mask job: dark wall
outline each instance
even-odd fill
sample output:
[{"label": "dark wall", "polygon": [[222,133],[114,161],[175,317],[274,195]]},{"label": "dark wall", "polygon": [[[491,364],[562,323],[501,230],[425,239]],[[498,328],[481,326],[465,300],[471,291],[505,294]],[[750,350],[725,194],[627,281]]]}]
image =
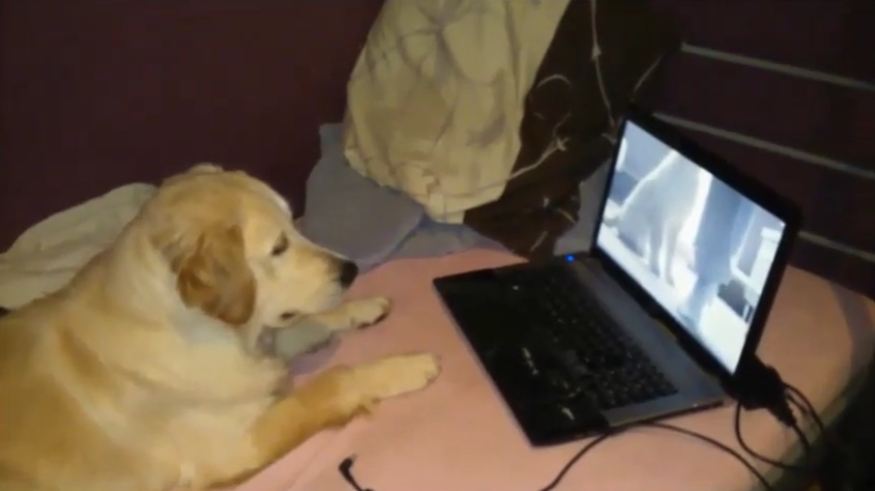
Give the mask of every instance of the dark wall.
[{"label": "dark wall", "polygon": [[[181,0],[171,1],[115,0],[0,0],[0,250],[35,220],[131,181],[156,181],[197,161],[210,160],[248,169],[292,198],[300,212],[305,179],[318,154],[318,124],[341,119],[346,79],[382,2],[378,0]],[[659,74],[645,101],[683,127],[689,134],[798,202],[806,214],[805,231],[794,252],[794,263],[875,296],[875,66],[875,3],[870,0],[649,0],[677,18],[692,49],[673,57]],[[818,73],[762,67],[763,61],[785,64]]]},{"label": "dark wall", "polygon": [[688,47],[668,61],[644,101],[704,145],[724,155],[731,162],[797,202],[804,212],[804,231],[794,251],[793,263],[875,297],[875,50],[875,2],[868,0],[739,0],[728,2],[689,0],[651,0],[656,6],[673,14],[680,22]]},{"label": "dark wall", "polygon": [[381,4],[381,0],[305,1],[269,0],[184,0],[162,1],[122,0],[1,0],[0,5],[0,251],[30,225],[46,216],[131,181],[154,181],[206,159],[248,169],[294,199],[300,209],[305,179],[318,156],[318,124],[341,120],[345,103],[345,82]]}]

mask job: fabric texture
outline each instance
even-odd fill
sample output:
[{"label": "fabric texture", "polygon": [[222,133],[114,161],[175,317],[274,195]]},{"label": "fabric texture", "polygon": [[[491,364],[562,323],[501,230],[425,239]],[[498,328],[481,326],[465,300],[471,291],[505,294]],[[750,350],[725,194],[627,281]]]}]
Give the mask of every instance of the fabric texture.
[{"label": "fabric texture", "polygon": [[363,177],[352,169],[343,155],[342,138],[342,127],[337,124],[320,126],[321,155],[307,181],[306,188],[305,214],[297,221],[298,228],[304,236],[321,246],[340,253],[356,262],[361,269],[368,269],[385,260],[416,227],[422,219],[423,211],[421,206],[407,196]]},{"label": "fabric texture", "polygon": [[[438,258],[395,261],[360,277],[349,294],[355,298],[386,294],[395,300],[392,312],[382,324],[346,335],[334,353],[322,361],[320,368],[366,362],[391,354],[428,351],[439,355],[443,371],[433,385],[422,392],[386,401],[370,414],[339,428],[320,432],[235,490],[240,491],[352,491],[337,467],[347,457],[356,456],[353,473],[361,488],[383,491],[490,491],[542,489],[587,441],[533,448],[433,289],[432,280],[436,277],[518,262],[519,258],[502,252],[477,250]],[[828,423],[832,406],[843,404],[844,390],[867,368],[875,345],[875,302],[793,267],[786,271],[758,352],[790,383],[800,387]],[[759,488],[753,476],[737,461],[699,441],[661,430],[637,429],[607,441],[575,465],[556,490],[631,490],[664,491],[701,490],[752,491]],[[743,430],[751,446],[782,461],[790,459],[798,438],[763,410],[744,414]],[[732,424],[734,406],[725,406],[678,416],[671,422],[738,448]],[[757,463],[757,468],[768,473],[769,466]],[[295,380],[296,387],[306,382],[304,378]],[[801,422],[811,426],[810,417]]]},{"label": "fabric texture", "polygon": [[353,170],[344,156],[341,124],[327,124],[320,127],[321,155],[308,180],[306,190],[306,213],[297,222],[298,228],[305,237],[356,262],[363,272],[389,260],[407,257],[434,257],[460,251],[474,247],[501,248],[500,244],[482,236],[465,225],[440,223],[429,218],[421,205],[408,196],[394,189],[380,185]]},{"label": "fabric texture", "polygon": [[620,120],[628,105],[648,82],[665,56],[678,48],[680,40],[670,22],[650,10],[644,2],[637,0],[572,0],[564,14],[525,101],[525,112],[520,129],[521,147],[513,165],[509,181],[500,198],[468,211],[463,221],[483,234],[499,241],[515,252],[529,258],[552,254],[557,238],[576,224],[576,211],[580,208],[579,187],[611,154]]},{"label": "fabric texture", "polygon": [[459,223],[467,209],[495,200],[500,196],[520,148],[519,126],[523,116],[523,102],[569,0],[524,0],[508,2],[503,0],[387,0],[374,25],[349,79],[345,133],[345,153],[353,168],[382,185],[401,191],[422,205],[429,217],[438,222]]},{"label": "fabric texture", "polygon": [[[305,237],[321,246],[337,252],[356,262],[363,272],[393,259],[434,257],[476,248],[501,250],[506,248],[502,244],[483,235],[464,224],[448,224],[435,221],[428,217],[421,205],[399,191],[379,185],[353,170],[344,156],[342,140],[343,129],[341,124],[327,124],[320,127],[321,145],[321,156],[309,178],[306,189],[306,214],[297,221],[297,227]],[[591,176],[581,181],[578,187],[578,209],[573,212],[576,223],[556,240],[553,253],[558,254],[587,251],[590,247],[600,203],[608,174],[609,162],[605,161]]]},{"label": "fabric texture", "polygon": [[0,306],[13,309],[57,290],[66,285],[83,265],[114,241],[127,223],[138,213],[141,206],[155,192],[155,187],[149,184],[135,183],[117,188],[105,194],[53,215],[30,228],[20,236],[6,252],[0,255]]}]

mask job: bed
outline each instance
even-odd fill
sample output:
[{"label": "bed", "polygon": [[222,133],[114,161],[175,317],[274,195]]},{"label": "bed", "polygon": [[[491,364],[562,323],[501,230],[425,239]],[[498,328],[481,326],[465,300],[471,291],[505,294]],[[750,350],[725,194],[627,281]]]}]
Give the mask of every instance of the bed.
[{"label": "bed", "polygon": [[[384,354],[428,350],[441,356],[443,371],[436,383],[424,392],[384,403],[370,416],[359,418],[344,428],[321,433],[237,489],[241,491],[285,491],[298,490],[347,491],[353,489],[342,477],[337,467],[347,456],[357,456],[353,472],[362,487],[380,491],[407,490],[429,491],[530,490],[543,488],[586,441],[542,448],[531,447],[433,290],[430,280],[436,276],[521,261],[515,255],[489,250],[474,250],[444,257],[393,261],[367,274],[353,288],[351,296],[390,295],[396,304],[390,318],[373,328],[347,336],[336,348],[303,360],[304,378],[329,364],[367,360]],[[875,338],[875,301],[796,268],[789,268],[784,276],[758,352],[763,360],[775,366],[786,380],[803,391],[828,421],[847,404],[872,355]],[[557,489],[598,490],[753,490],[759,486],[752,474],[726,454],[688,437],[653,429],[635,429],[607,441],[580,460]],[[750,444],[764,454],[789,459],[798,457],[794,433],[779,427],[769,415],[760,411],[743,415],[743,433]],[[732,428],[733,405],[670,419],[672,423],[711,436],[738,450]],[[775,483],[787,478],[763,465],[754,464]]]}]

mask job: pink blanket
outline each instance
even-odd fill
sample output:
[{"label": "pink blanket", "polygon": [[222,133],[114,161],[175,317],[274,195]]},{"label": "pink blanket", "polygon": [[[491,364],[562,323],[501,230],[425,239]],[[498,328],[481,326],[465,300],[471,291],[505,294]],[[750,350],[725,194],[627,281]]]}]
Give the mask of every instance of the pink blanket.
[{"label": "pink blanket", "polygon": [[[353,296],[389,295],[396,304],[388,320],[370,329],[346,336],[337,350],[324,356],[323,363],[353,363],[389,354],[429,350],[441,356],[443,372],[433,386],[423,392],[383,403],[372,416],[360,418],[343,428],[319,434],[241,486],[236,491],[352,491],[336,468],[346,456],[358,455],[353,472],[362,486],[377,491],[488,491],[535,490],[545,486],[585,441],[546,448],[533,448],[528,443],[432,289],[432,277],[518,261],[512,256],[491,251],[474,251],[436,259],[394,261],[364,276],[352,291]],[[875,302],[798,269],[789,269],[784,279],[761,344],[760,357],[777,367],[786,381],[801,388],[819,409],[835,400],[871,355],[875,333]],[[630,491],[745,490],[755,487],[754,477],[731,457],[697,440],[656,429],[640,429],[609,439],[590,453],[574,467],[557,489]],[[750,444],[767,455],[780,456],[794,444],[793,435],[776,425],[767,414],[746,414],[743,430]],[[727,406],[676,418],[670,422],[706,434],[737,448],[732,430],[732,407]]]}]

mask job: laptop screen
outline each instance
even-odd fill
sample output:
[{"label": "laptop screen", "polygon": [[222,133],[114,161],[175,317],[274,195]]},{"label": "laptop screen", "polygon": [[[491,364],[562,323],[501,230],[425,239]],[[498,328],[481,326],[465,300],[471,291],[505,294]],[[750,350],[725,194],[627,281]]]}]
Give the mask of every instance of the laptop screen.
[{"label": "laptop screen", "polygon": [[785,223],[632,121],[627,121],[621,140],[595,244],[626,272],[694,338],[731,373],[735,371],[744,346],[753,314],[757,307],[785,227]]}]

